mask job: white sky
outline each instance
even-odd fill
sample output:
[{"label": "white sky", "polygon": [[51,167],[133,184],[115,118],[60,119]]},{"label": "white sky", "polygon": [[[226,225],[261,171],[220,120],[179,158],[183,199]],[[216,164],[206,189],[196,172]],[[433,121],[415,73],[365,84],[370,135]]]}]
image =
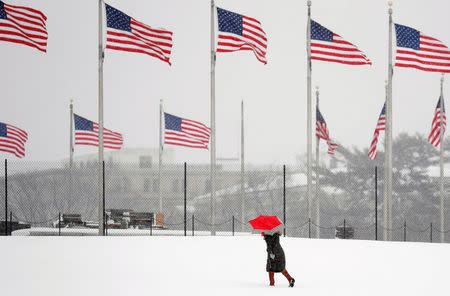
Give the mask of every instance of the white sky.
[{"label": "white sky", "polygon": [[[268,38],[268,65],[263,65],[248,51],[218,54],[216,68],[216,111],[217,157],[238,157],[240,149],[240,102],[244,99],[246,118],[246,161],[253,163],[292,163],[296,155],[306,151],[306,1],[290,0],[216,0],[216,5],[260,20]],[[0,53],[3,58],[0,79],[2,86],[2,107],[0,111],[0,121],[16,125],[29,133],[25,160],[58,160],[69,156],[69,98],[75,98],[74,111],[89,119],[98,121],[97,26],[97,0],[9,0],[8,4],[31,6],[47,14],[48,52],[44,54],[30,47],[4,42],[0,42]],[[174,43],[171,60],[172,66],[146,55],[107,50],[104,68],[104,111],[105,127],[122,132],[125,138],[124,148],[141,147],[158,147],[159,119],[159,100],[163,97],[165,112],[210,124],[210,0],[108,0],[108,4],[153,27],[163,27],[174,32]],[[373,62],[372,66],[350,66],[313,60],[313,86],[320,85],[320,100],[321,111],[328,124],[332,138],[347,146],[368,147],[385,98],[383,81],[387,78],[388,28],[387,1],[359,0],[312,0],[312,18],[360,48]],[[428,134],[439,93],[440,74],[398,67],[394,70],[393,93],[393,136],[403,131]],[[413,0],[396,0],[394,4],[394,22],[413,27],[450,45],[450,2],[442,0],[417,1]],[[174,147],[176,151],[176,159],[180,161],[210,162],[209,151]],[[97,152],[94,147],[76,147],[76,154]],[[450,90],[450,77],[444,83],[444,92]],[[15,158],[2,152],[2,157]],[[321,149],[326,151],[326,145],[322,143]]]}]

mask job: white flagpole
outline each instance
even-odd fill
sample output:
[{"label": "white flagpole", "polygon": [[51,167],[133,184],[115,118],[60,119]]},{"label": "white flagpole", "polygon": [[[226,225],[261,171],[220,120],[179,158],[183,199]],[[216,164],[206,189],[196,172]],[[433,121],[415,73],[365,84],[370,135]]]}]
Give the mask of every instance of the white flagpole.
[{"label": "white flagpole", "polygon": [[[384,192],[383,213],[384,222],[383,235],[383,240],[387,241],[388,239],[388,223],[389,225],[388,218],[388,187],[387,182],[388,184],[387,175],[388,177],[387,155],[387,120],[386,118],[385,129],[385,135],[384,133],[385,139],[384,144],[385,152],[384,161],[385,159],[384,172]],[[385,103],[387,103],[388,91],[388,82],[389,81],[385,80]],[[386,111],[385,109],[385,117],[387,116]]]},{"label": "white flagpole", "polygon": [[[320,207],[319,186],[319,146],[320,138],[316,136],[316,186],[315,190],[316,208],[316,222],[318,226],[320,226]],[[316,86],[316,107],[318,110],[319,106],[319,86]],[[320,238],[320,228],[321,227],[316,227],[316,238]],[[317,122],[317,114],[316,116],[316,124]]]},{"label": "white flagpole", "polygon": [[216,199],[215,201],[216,181],[216,142],[215,119],[215,61],[216,57],[215,48],[215,32],[214,11],[215,7],[214,0],[211,0],[211,145],[210,149],[211,157],[211,178],[210,182],[211,186],[211,196],[210,200],[211,206],[211,235],[216,235],[215,226],[215,207]]},{"label": "white flagpole", "polygon": [[389,60],[388,71],[388,92],[386,108],[386,123],[387,145],[386,157],[387,167],[387,177],[388,211],[388,228],[390,229],[388,232],[388,240],[391,241],[392,239],[392,180],[392,122],[393,124],[392,116],[392,78],[393,74],[392,53],[392,23],[393,25],[392,16],[392,3],[390,0],[388,14],[389,12],[389,41],[388,56]]},{"label": "white flagpole", "polygon": [[307,205],[308,209],[308,219],[311,219],[312,213],[311,206],[312,184],[312,122],[311,105],[312,107],[311,90],[311,34],[311,0],[307,0],[308,12],[307,35],[307,197],[308,201]]},{"label": "white flagpole", "polygon": [[161,190],[162,167],[163,147],[163,143],[162,138],[163,140],[163,135],[162,131],[163,127],[163,99],[160,99],[160,112],[159,117],[160,121],[159,136],[159,157],[158,184],[159,205],[159,213],[162,213],[163,204]]},{"label": "white flagpole", "polygon": [[245,164],[244,153],[244,104],[242,99],[241,106],[241,220],[242,218],[241,231],[244,232],[245,230],[246,219],[245,210],[245,198],[244,177]]},{"label": "white flagpole", "polygon": [[98,67],[99,72],[98,81],[99,84],[98,89],[98,95],[99,129],[99,164],[98,162],[99,168],[99,180],[98,184],[99,186],[98,190],[99,194],[98,205],[99,232],[99,236],[104,236],[104,227],[103,223],[104,219],[103,196],[103,148],[104,150],[103,143],[103,62],[104,58],[103,43],[103,7],[104,5],[103,0],[98,0],[98,24],[99,28],[98,37],[99,69]]},{"label": "white flagpole", "polygon": [[69,172],[69,204],[68,206],[69,210],[73,210],[71,208],[71,204],[73,200],[73,171],[72,173],[73,165],[73,156],[74,152],[73,135],[74,132],[73,127],[74,118],[73,113],[73,99],[70,99],[70,116],[69,120],[70,124],[70,143]]},{"label": "white flagpole", "polygon": [[440,225],[440,229],[441,233],[440,234],[441,243],[445,243],[444,222],[445,222],[444,201],[444,131],[443,127],[444,105],[443,86],[444,78],[444,74],[442,73],[441,81],[440,86]]},{"label": "white flagpole", "polygon": [[69,167],[72,168],[73,162],[73,155],[74,151],[73,140],[73,119],[74,121],[73,112],[73,99],[70,99],[70,108],[69,106],[70,112],[70,116],[69,120],[70,124],[70,154],[69,163]]}]

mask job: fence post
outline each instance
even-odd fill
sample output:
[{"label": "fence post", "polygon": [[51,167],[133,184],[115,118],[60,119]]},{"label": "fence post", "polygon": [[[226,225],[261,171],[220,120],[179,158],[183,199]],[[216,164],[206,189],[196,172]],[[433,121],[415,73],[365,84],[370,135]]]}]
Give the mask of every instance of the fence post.
[{"label": "fence post", "polygon": [[234,216],[232,216],[232,236],[234,236],[235,230],[235,221],[234,223],[235,219],[234,221]]},{"label": "fence post", "polygon": [[344,234],[343,239],[346,239],[346,219],[344,219]]},{"label": "fence post", "polygon": [[9,230],[9,234],[11,237],[12,233],[12,211],[10,211],[10,217]]},{"label": "fence post", "polygon": [[404,241],[405,243],[407,238],[406,237],[406,219],[404,222]]},{"label": "fence post", "polygon": [[105,236],[108,236],[108,216],[105,212],[104,218],[105,216],[105,225],[104,223],[105,227],[104,229],[105,231]]},{"label": "fence post", "polygon": [[5,236],[9,235],[8,234],[8,223],[7,219],[8,209],[8,196],[7,183],[8,185],[7,176],[8,178],[7,169],[7,159],[5,159],[5,219],[4,223],[5,229]]},{"label": "fence post", "polygon": [[311,238],[311,218],[308,218],[308,237]]},{"label": "fence post", "polygon": [[192,216],[192,236],[194,236],[194,219],[195,221],[194,217],[194,213]]},{"label": "fence post", "polygon": [[154,218],[152,217],[150,221],[150,236],[152,236],[152,231]]},{"label": "fence post", "polygon": [[286,234],[286,165],[283,165],[283,225],[283,235],[285,238]]},{"label": "fence post", "polygon": [[103,161],[102,166],[102,177],[103,181],[102,182],[102,193],[103,211],[103,236],[107,235],[107,228],[106,230],[107,224],[106,214],[105,201],[105,161]]},{"label": "fence post", "polygon": [[433,225],[431,221],[430,226],[430,241],[432,244],[433,240]]},{"label": "fence post", "polygon": [[187,164],[188,163],[184,162],[184,236],[187,236]]},{"label": "fence post", "polygon": [[58,222],[58,236],[61,236],[61,214],[59,211]]},{"label": "fence post", "polygon": [[375,240],[378,240],[378,216],[377,214],[378,212],[377,207],[378,209],[377,198],[377,166],[375,166],[375,210]]}]

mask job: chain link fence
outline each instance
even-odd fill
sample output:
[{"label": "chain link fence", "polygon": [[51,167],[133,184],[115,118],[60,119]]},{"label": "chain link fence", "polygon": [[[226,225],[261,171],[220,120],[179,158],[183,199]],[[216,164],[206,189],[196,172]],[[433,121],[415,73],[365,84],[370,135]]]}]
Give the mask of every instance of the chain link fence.
[{"label": "chain link fence", "polygon": [[[383,168],[378,168],[377,188],[375,184],[375,167],[343,167],[325,170],[314,171],[311,202],[308,201],[306,167],[301,165],[273,166],[246,166],[243,175],[239,165],[217,165],[215,199],[211,198],[211,174],[209,165],[189,164],[165,164],[160,171],[154,164],[106,162],[104,173],[104,197],[99,187],[103,179],[99,165],[95,162],[75,162],[71,168],[68,162],[41,162],[7,161],[0,170],[0,232],[4,235],[98,235],[99,204],[104,202],[105,210],[104,224],[108,235],[210,235],[212,230],[218,235],[249,235],[253,232],[248,221],[260,215],[275,215],[285,222],[286,236],[320,238],[347,238],[371,240],[415,241],[419,242],[440,241],[442,231],[446,242],[450,241],[450,219],[445,219],[445,225],[441,228],[440,210],[439,179],[428,177],[426,181],[413,174],[405,175],[401,172],[394,172],[392,200],[392,226],[387,221]],[[444,214],[450,204],[444,198]],[[446,193],[448,186],[447,181],[443,186]]]}]

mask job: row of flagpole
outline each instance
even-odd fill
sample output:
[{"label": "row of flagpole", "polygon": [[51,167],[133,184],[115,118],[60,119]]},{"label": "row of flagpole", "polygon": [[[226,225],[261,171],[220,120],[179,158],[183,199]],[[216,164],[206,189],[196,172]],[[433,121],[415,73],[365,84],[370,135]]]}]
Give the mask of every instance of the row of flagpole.
[{"label": "row of flagpole", "polygon": [[[392,29],[393,24],[392,15],[392,2],[389,2],[388,17],[389,15],[388,58],[388,79],[386,82],[386,109],[385,148],[385,179],[384,202],[383,206],[384,214],[384,240],[392,240],[392,231],[387,231],[393,227],[392,206],[392,115],[392,88],[393,80]],[[306,48],[307,52],[307,196],[308,218],[311,219],[312,213],[312,136],[313,132],[312,127],[312,104],[311,100],[312,86],[311,80],[312,76],[311,49],[311,1],[307,0],[308,9],[307,38]],[[445,238],[444,231],[445,214],[444,207],[444,180],[443,159],[444,155],[443,138],[443,92],[443,75],[441,79],[440,110],[441,110],[440,123],[441,130],[440,137],[440,208],[441,240],[443,243]],[[316,136],[316,184],[315,188],[316,208],[316,217],[320,220],[319,181],[319,175],[318,171],[319,165],[319,138]],[[317,109],[319,104],[319,93],[317,88],[316,95],[316,103]],[[316,237],[321,237],[319,232]]]},{"label": "row of flagpole", "polygon": [[[215,12],[216,8],[214,0],[211,0],[211,103],[210,119],[211,131],[210,136],[211,175],[210,180],[211,234],[215,236],[216,180],[216,142],[215,119],[215,76],[216,52],[227,52],[252,49],[258,60],[266,64],[267,39],[259,21],[224,9],[217,8],[218,27],[219,31],[217,49],[215,44],[216,32]],[[307,0],[308,9],[307,38],[306,46],[307,52],[307,210],[309,220],[312,215],[312,113],[312,59],[355,65],[371,64],[370,60],[353,45],[319,24],[311,20],[311,0]],[[108,36],[130,33],[134,36],[126,35],[133,40],[137,38],[132,32],[132,24],[138,23],[143,28],[153,30],[145,24],[141,24],[124,13],[104,3],[104,0],[98,0],[98,138],[99,234],[103,235],[104,205],[103,201],[104,193],[104,161],[103,74],[104,53],[103,34],[104,15],[107,20]],[[449,51],[440,51],[444,48],[449,49],[437,39],[422,34],[417,30],[395,23],[397,36],[397,48],[396,67],[411,67],[426,71],[450,72],[447,63],[423,61],[419,58],[412,59],[403,55],[414,54],[418,57],[443,60],[448,59]],[[388,71],[388,79],[386,83],[385,122],[385,190],[384,213],[385,225],[384,240],[392,240],[392,233],[386,230],[392,228],[392,111],[393,57],[392,53],[393,37],[392,2],[389,2]],[[25,44],[45,52],[47,43],[46,18],[41,12],[25,7],[7,6],[25,10],[30,12],[23,21],[34,25],[36,19],[42,22],[42,36],[30,35],[29,27],[14,22],[14,14],[11,14],[11,26],[20,30],[22,35],[10,34],[17,37],[6,40],[24,44],[20,38],[25,37],[34,42]],[[441,81],[439,134],[440,152],[440,193],[441,241],[444,237],[443,229],[445,217],[444,204],[444,175],[443,166],[444,148],[443,144],[445,125],[444,119],[443,84],[444,79],[442,75]],[[160,55],[143,50],[143,53],[156,57],[170,64],[169,60],[172,44],[172,32],[164,30],[158,38],[165,38],[164,48],[155,49]],[[333,42],[336,36],[336,43],[347,44],[356,54],[357,60],[348,61],[343,58],[356,58],[342,53],[329,52],[317,49],[330,47],[319,42]],[[164,113],[161,99],[160,108],[159,160],[159,212],[163,210],[161,187],[163,148],[162,122]],[[244,155],[243,101],[241,111],[241,173],[242,217],[245,218]],[[70,107],[70,169],[73,164],[73,120],[74,116],[72,101]],[[425,43],[433,49],[425,48],[429,52],[440,52],[443,56],[423,55],[417,54],[414,50],[420,50],[421,38],[425,38]],[[319,182],[319,174],[317,170],[315,191],[317,218],[320,219]],[[119,47],[108,42],[121,42],[113,38],[108,38],[106,48],[136,52],[135,48]],[[319,143],[320,137],[316,135],[316,170],[319,166]],[[155,51],[153,41],[146,40],[144,48]],[[226,23],[240,18],[241,28]],[[230,49],[229,40],[237,40],[243,44],[231,44],[237,47]],[[319,93],[317,88],[316,95],[316,108],[319,115]],[[325,129],[325,135],[330,148],[338,146],[330,141]],[[243,29],[262,40],[256,40],[251,36],[243,35]],[[377,128],[375,142],[375,156],[379,130]],[[424,67],[416,65],[413,61],[432,66]],[[43,38],[44,42],[37,42],[33,38]],[[73,192],[71,180],[70,185],[70,199]],[[342,57],[341,61],[329,57]],[[338,49],[345,52],[348,48]],[[134,43],[129,41],[120,44]],[[409,43],[420,43],[416,46]],[[313,44],[315,51],[310,50]],[[69,176],[72,180],[72,169]],[[404,50],[397,50],[400,46]],[[255,33],[251,30],[259,30]],[[310,43],[313,38],[314,44]]]},{"label": "row of flagpole", "polygon": [[[385,165],[386,190],[385,191],[385,228],[392,229],[392,78],[393,74],[392,53],[392,3],[389,1],[389,25],[388,62],[388,79],[386,87],[386,100]],[[210,210],[211,234],[215,236],[216,171],[216,142],[215,119],[215,67],[216,61],[215,38],[215,24],[214,17],[215,5],[214,0],[211,0],[211,110],[210,114],[211,136],[210,152],[211,156],[210,199]],[[307,0],[308,9],[307,38],[307,157],[307,205],[308,219],[312,218],[312,110],[312,92],[311,33],[311,0]],[[104,210],[102,200],[102,189],[104,185],[102,177],[103,171],[103,71],[104,50],[103,45],[103,10],[104,4],[103,0],[99,0],[99,45],[98,101],[99,125],[99,211],[99,235],[103,235],[103,220]],[[443,147],[442,142],[443,132],[441,135],[441,227],[443,227],[444,214],[443,205]],[[159,168],[159,180],[160,184],[159,193],[161,190],[162,142],[162,127],[160,127]],[[243,136],[242,134],[241,159],[241,170],[243,174]],[[385,240],[392,240],[392,232],[385,232]],[[318,144],[316,144],[316,166],[319,166],[318,153]],[[160,192],[159,195],[159,210],[162,211],[162,197]],[[162,126],[162,103],[160,109],[160,126]],[[316,190],[316,195],[317,201],[319,186],[317,177]],[[242,213],[244,216],[244,199],[242,202]],[[442,92],[442,78],[441,83],[441,97],[443,97]],[[242,195],[245,188],[241,187]],[[317,92],[317,106],[318,104],[318,90]],[[71,154],[74,148],[71,147]]]}]

